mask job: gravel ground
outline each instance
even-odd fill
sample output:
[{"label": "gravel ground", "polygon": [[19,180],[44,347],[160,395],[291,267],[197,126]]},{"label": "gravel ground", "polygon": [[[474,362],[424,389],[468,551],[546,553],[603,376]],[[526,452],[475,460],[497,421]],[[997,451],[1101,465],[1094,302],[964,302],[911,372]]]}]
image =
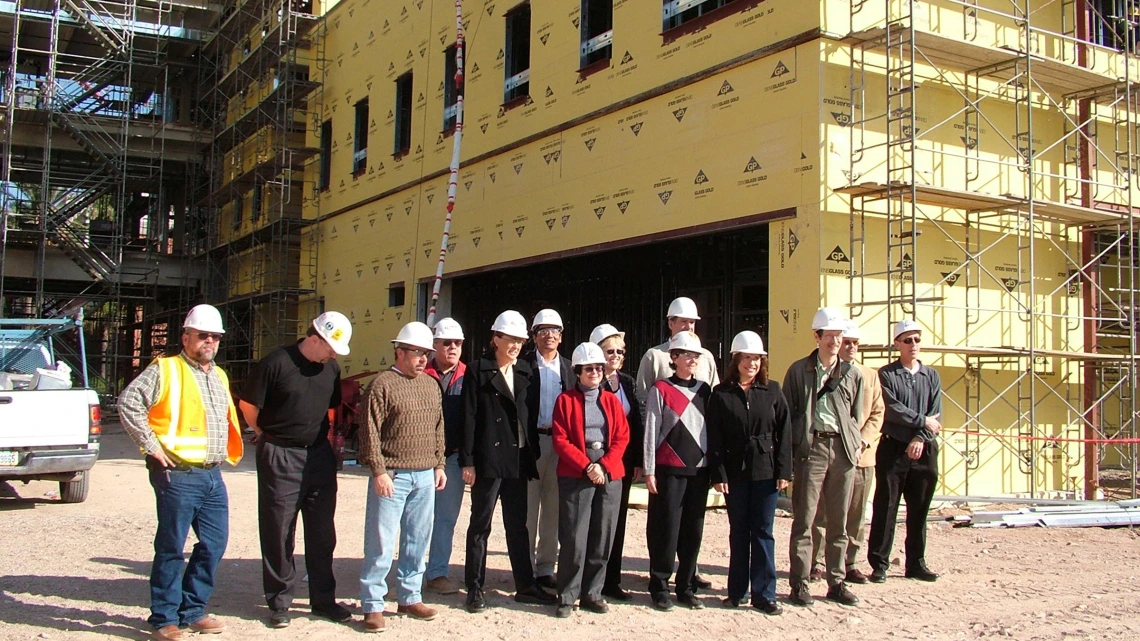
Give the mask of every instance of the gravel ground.
[{"label": "gravel ground", "polygon": [[[463,594],[424,599],[442,609],[439,619],[428,623],[390,616],[386,639],[532,639],[538,634],[552,634],[554,638],[619,639],[650,634],[658,639],[778,638],[783,639],[955,639],[989,637],[1064,639],[1140,638],[1140,545],[1134,530],[1069,529],[970,530],[933,525],[929,539],[929,564],[944,576],[932,586],[904,579],[898,566],[884,585],[853,586],[863,603],[853,609],[821,601],[808,610],[786,605],[783,617],[768,618],[747,608],[728,610],[721,607],[727,568],[727,518],[722,509],[709,512],[701,561],[703,574],[715,583],[704,611],[655,612],[642,591],[631,605],[616,604],[607,616],[580,612],[565,621],[553,618],[553,608],[517,605],[509,598],[510,576],[500,522],[496,520],[488,577],[492,609],[480,616],[463,611]],[[146,638],[149,595],[147,584],[155,519],[152,494],[140,455],[119,428],[108,425],[102,458],[94,472],[89,501],[65,506],[54,499],[55,483],[0,484],[0,640]],[[337,639],[360,630],[356,579],[361,558],[366,475],[356,470],[341,474],[337,521],[339,541],[336,566],[339,598],[358,613],[353,625],[339,625],[308,616],[306,588],[299,588],[295,623],[285,631],[268,629],[260,585],[260,558],[256,524],[256,483],[251,456],[237,468],[225,471],[231,502],[231,536],[210,609],[230,627],[221,639]],[[631,513],[625,586],[643,591],[647,566],[644,541],[645,512],[637,509]],[[790,519],[780,517],[776,523],[779,565],[785,569]],[[451,576],[461,578],[462,538],[467,516],[461,516]],[[778,589],[782,600],[789,587],[782,577]],[[827,589],[817,582],[812,589],[819,598]],[[298,555],[305,550],[298,532]]]}]

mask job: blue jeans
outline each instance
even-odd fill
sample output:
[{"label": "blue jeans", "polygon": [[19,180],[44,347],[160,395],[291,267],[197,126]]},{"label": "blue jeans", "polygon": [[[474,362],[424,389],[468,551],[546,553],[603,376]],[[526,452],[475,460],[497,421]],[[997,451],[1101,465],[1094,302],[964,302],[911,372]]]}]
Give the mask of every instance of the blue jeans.
[{"label": "blue jeans", "polygon": [[753,604],[761,601],[776,602],[776,581],[775,552],[773,526],[778,495],[776,480],[771,480],[730,482],[728,486],[729,492],[725,497],[730,527],[730,557],[728,579],[728,597],[741,601],[750,590]]},{"label": "blue jeans", "polygon": [[[155,493],[158,524],[154,540],[155,553],[150,574],[151,612],[147,622],[156,629],[171,625],[189,625],[205,617],[205,608],[214,588],[216,571],[227,546],[229,529],[228,496],[219,466],[209,470],[194,468],[179,471],[162,468],[155,460],[148,458],[147,464],[151,484]],[[184,546],[191,527],[198,537],[187,565],[184,561]]]},{"label": "blue jeans", "polygon": [[386,580],[396,548],[398,526],[400,530],[397,575],[397,600],[399,605],[413,605],[422,601],[421,590],[428,544],[432,535],[435,498],[434,469],[420,470],[388,470],[394,486],[393,497],[381,497],[374,492],[372,477],[367,477],[368,490],[365,519],[364,556],[360,574],[360,598],[364,613],[383,612],[385,597],[388,591]]},{"label": "blue jeans", "polygon": [[434,521],[425,579],[430,580],[449,576],[449,567],[453,544],[454,531],[461,508],[465,484],[462,477],[462,470],[458,463],[458,453],[447,456],[445,469],[446,479],[446,488],[435,495]]}]

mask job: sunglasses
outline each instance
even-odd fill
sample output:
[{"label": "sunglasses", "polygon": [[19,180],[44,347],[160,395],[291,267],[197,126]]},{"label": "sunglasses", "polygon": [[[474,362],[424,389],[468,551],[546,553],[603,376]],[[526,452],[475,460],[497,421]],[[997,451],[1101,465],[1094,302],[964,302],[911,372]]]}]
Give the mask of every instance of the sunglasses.
[{"label": "sunglasses", "polygon": [[858,346],[860,341],[851,339],[846,339],[842,342],[844,346]]},{"label": "sunglasses", "polygon": [[495,333],[495,337],[502,339],[506,341],[511,344],[520,345],[524,344],[527,340],[522,338],[507,335],[502,333]]},{"label": "sunglasses", "polygon": [[701,357],[701,353],[689,351],[680,351],[676,352],[677,356],[693,360],[697,360]]},{"label": "sunglasses", "polygon": [[452,339],[440,340],[442,347],[453,347],[457,346],[461,347],[463,344],[463,340]]},{"label": "sunglasses", "polygon": [[921,338],[917,336],[909,337],[904,339],[900,339],[900,342],[909,345],[921,344]]},{"label": "sunglasses", "polygon": [[207,341],[212,340],[219,343],[222,338],[222,334],[217,333],[203,332],[191,333],[191,335],[196,337],[199,340],[204,342]]},{"label": "sunglasses", "polygon": [[600,365],[582,365],[582,371],[586,373],[604,373],[604,366]]},{"label": "sunglasses", "polygon": [[604,350],[604,352],[607,356],[614,355],[625,355],[626,351],[623,349],[616,349],[613,348]]}]

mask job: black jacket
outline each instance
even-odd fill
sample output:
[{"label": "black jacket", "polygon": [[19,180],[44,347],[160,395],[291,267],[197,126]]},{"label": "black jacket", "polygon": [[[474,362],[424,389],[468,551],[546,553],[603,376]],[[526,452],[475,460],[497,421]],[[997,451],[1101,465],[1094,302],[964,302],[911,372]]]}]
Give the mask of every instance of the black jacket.
[{"label": "black jacket", "polygon": [[[627,418],[630,434],[630,443],[623,456],[623,463],[626,469],[626,474],[632,476],[634,467],[641,467],[643,460],[644,423],[639,402],[635,392],[636,384],[634,378],[619,370],[618,375],[620,385],[625,394],[630,406]],[[605,388],[613,391],[609,386],[607,381]]]},{"label": "black jacket", "polygon": [[[527,397],[528,420],[527,425],[529,430],[537,434],[541,393],[541,375],[539,371],[540,366],[537,361],[539,357],[537,351],[525,355],[519,359],[529,365],[531,373],[531,381]],[[570,359],[560,354],[559,359],[561,382],[560,393],[573,388],[577,380],[570,363]],[[537,438],[533,443],[536,457],[540,455]]]},{"label": "black jacket", "polygon": [[766,385],[754,384],[747,393],[736,383],[722,383],[714,389],[708,402],[705,418],[708,431],[709,463],[713,483],[779,479],[790,480],[792,475],[791,421],[787,402],[777,382],[769,381]]},{"label": "black jacket", "polygon": [[897,360],[880,369],[878,375],[882,385],[885,408],[885,416],[882,434],[905,443],[916,437],[928,444],[937,445],[937,439],[925,426],[926,417],[942,414],[942,393],[939,375],[935,370],[921,363],[917,374],[913,375],[902,365],[901,361]]},{"label": "black jacket", "polygon": [[[459,454],[459,462],[462,467],[475,466],[477,476],[489,478],[514,478],[537,479],[537,431],[527,428],[529,423],[527,406],[532,376],[530,367],[524,361],[517,361],[514,366],[514,393],[513,397],[492,353],[487,353],[470,364],[467,369],[461,394],[463,430],[463,439]],[[526,429],[526,441],[529,447],[519,448],[520,429]]]}]

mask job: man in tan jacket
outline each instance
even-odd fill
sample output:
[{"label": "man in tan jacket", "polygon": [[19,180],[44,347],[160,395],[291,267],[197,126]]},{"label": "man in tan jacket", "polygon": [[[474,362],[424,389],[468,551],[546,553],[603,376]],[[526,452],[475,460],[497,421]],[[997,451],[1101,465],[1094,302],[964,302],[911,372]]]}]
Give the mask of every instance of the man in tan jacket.
[{"label": "man in tan jacket", "polygon": [[[876,370],[856,362],[861,336],[860,327],[853,321],[847,321],[848,325],[843,333],[839,356],[842,360],[852,363],[862,372],[865,384],[863,399],[863,423],[860,427],[863,444],[863,450],[855,469],[851,499],[847,520],[848,545],[846,551],[846,582],[856,584],[868,583],[868,577],[854,566],[865,540],[864,528],[867,502],[870,498],[875,471],[875,454],[884,418],[885,409],[881,386]],[[822,512],[817,514],[812,530],[813,548],[813,559],[812,580],[818,580],[823,574],[819,557],[820,545],[823,538],[824,522]]]}]

